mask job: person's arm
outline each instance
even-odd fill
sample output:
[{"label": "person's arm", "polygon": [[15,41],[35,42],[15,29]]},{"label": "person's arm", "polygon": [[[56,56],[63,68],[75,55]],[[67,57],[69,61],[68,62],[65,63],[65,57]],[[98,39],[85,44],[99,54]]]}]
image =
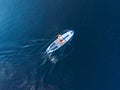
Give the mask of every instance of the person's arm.
[{"label": "person's arm", "polygon": [[61,44],[63,44],[63,42],[60,42],[58,38],[58,43]]},{"label": "person's arm", "polygon": [[58,39],[58,43],[63,44],[67,41],[65,40],[62,42],[61,43]]}]

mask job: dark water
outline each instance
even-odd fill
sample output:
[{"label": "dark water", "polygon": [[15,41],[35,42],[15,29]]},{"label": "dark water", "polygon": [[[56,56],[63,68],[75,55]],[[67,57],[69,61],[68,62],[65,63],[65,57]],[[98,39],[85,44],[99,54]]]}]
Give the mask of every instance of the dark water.
[{"label": "dark water", "polygon": [[[23,0],[0,0],[0,61],[0,90],[119,90],[120,88],[120,27],[120,12],[119,1],[111,0],[103,0],[99,1],[93,0]],[[55,66],[49,63],[47,63],[41,67],[41,62],[44,60],[42,54],[50,43],[55,38],[58,33],[65,31],[65,29],[72,29],[75,31],[75,35],[71,43],[68,47],[69,47],[62,57],[64,58],[55,65]],[[50,71],[53,66],[55,67],[50,74],[46,71]]]}]

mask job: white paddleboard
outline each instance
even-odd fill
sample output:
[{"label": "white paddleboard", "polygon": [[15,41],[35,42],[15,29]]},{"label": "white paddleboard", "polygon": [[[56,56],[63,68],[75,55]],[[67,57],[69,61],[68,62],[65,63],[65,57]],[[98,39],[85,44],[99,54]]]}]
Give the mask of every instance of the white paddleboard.
[{"label": "white paddleboard", "polygon": [[57,50],[67,43],[73,36],[74,35],[74,31],[72,30],[71,30],[67,32],[62,35],[62,41],[66,43],[61,44],[57,42],[59,41],[57,39],[52,43],[50,44],[46,51],[48,54],[53,52]]}]

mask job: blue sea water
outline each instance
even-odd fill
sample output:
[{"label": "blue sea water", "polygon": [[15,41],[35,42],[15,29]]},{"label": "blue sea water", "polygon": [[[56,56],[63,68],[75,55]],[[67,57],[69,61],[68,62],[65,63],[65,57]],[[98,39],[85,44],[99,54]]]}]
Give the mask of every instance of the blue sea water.
[{"label": "blue sea water", "polygon": [[[119,71],[120,65],[120,22],[119,1],[111,0],[102,0],[98,1],[92,0],[48,0],[0,0],[0,90],[119,90],[120,88],[120,69]],[[67,29],[71,29],[75,31],[75,35],[71,43],[67,47],[66,51],[64,52],[62,60],[56,63],[55,65],[49,62],[47,62],[43,65],[40,64],[45,60],[44,54],[43,56],[45,50],[50,43],[54,40],[59,33],[63,32]]]}]

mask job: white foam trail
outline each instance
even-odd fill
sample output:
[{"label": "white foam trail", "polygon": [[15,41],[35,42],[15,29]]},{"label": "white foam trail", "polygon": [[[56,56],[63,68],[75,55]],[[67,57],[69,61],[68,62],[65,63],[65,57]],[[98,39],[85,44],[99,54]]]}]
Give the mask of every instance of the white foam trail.
[{"label": "white foam trail", "polygon": [[[35,40],[31,41],[28,43],[24,45],[21,45],[18,49],[14,50],[4,51],[0,52],[0,83],[2,83],[3,86],[5,89],[4,85],[6,85],[7,83],[8,86],[11,85],[11,87],[16,86],[17,90],[33,90],[38,90],[35,88],[38,88],[43,87],[45,80],[48,80],[51,76],[55,67],[56,63],[60,60],[59,55],[63,55],[65,50],[65,48],[64,48],[61,50],[60,50],[59,54],[48,54],[44,53],[47,47],[51,42],[52,41],[41,39],[39,40]],[[1,85],[1,84],[0,84],[0,88],[2,88]],[[14,84],[9,84],[12,82]],[[19,89],[18,88],[19,85]],[[11,88],[10,90],[12,90]],[[40,42],[41,41],[43,42]],[[14,81],[15,80],[17,81]],[[2,82],[3,81],[5,82]],[[17,84],[18,83],[20,84]]]}]

